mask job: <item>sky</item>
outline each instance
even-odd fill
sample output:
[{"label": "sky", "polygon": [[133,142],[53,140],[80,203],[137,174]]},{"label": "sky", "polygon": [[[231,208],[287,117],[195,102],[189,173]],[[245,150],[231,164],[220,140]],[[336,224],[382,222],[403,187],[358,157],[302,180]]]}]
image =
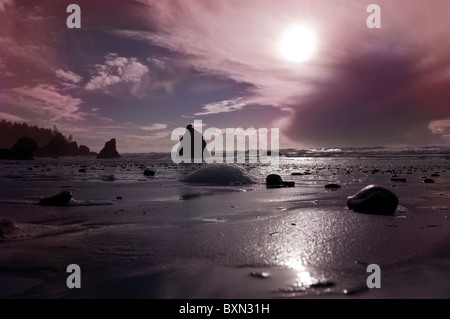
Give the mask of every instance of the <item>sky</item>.
[{"label": "sky", "polygon": [[[177,142],[170,139],[173,129],[201,120],[205,128],[280,128],[280,148],[445,145],[450,145],[450,44],[448,15],[450,2],[446,0],[320,0],[261,0],[255,1],[233,0],[69,0],[0,0],[0,119],[45,127],[57,126],[60,131],[98,152],[107,140],[116,137],[119,153],[170,151]],[[283,53],[281,41],[289,31],[299,27],[307,29],[314,35],[314,50],[306,60],[290,61]],[[66,8],[73,2],[81,7],[81,28],[68,29]],[[381,28],[367,28],[367,6],[377,4],[381,10]]]}]

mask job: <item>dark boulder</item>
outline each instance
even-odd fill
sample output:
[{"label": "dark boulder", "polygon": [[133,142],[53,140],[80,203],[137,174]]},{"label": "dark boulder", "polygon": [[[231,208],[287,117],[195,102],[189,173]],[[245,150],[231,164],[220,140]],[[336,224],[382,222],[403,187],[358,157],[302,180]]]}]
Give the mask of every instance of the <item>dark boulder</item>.
[{"label": "dark boulder", "polygon": [[326,189],[340,189],[341,187],[340,185],[336,184],[328,184],[324,186]]},{"label": "dark boulder", "polygon": [[385,187],[376,185],[369,185],[361,190],[353,196],[348,197],[347,204],[349,209],[356,212],[369,214],[373,214],[390,215],[394,214],[399,202],[398,198],[392,191]]},{"label": "dark boulder", "polygon": [[153,170],[148,169],[144,171],[144,175],[147,176],[153,176],[155,175],[155,171]]},{"label": "dark boulder", "polygon": [[91,156],[93,155],[88,147],[83,145],[78,146],[77,142],[74,141],[70,142],[60,133],[57,133],[50,141],[47,145],[43,147],[36,152],[36,156],[41,157],[51,157],[53,158],[69,156]]},{"label": "dark boulder", "polygon": [[295,186],[295,182],[289,181],[283,181],[280,175],[276,174],[271,174],[266,177],[266,187],[269,188],[288,187],[293,187]]},{"label": "dark boulder", "polygon": [[99,159],[105,159],[120,158],[120,156],[116,149],[116,142],[115,138],[113,138],[105,144],[104,148],[101,150],[97,157]]}]

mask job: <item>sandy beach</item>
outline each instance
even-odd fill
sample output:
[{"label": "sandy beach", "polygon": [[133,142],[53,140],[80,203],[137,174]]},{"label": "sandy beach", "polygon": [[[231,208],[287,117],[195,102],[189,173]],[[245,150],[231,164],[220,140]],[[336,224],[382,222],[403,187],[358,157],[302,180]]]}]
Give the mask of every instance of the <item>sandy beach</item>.
[{"label": "sandy beach", "polygon": [[[202,166],[169,164],[165,155],[126,156],[119,160],[102,161],[88,158],[1,162],[0,219],[14,220],[18,225],[13,233],[4,234],[0,247],[0,298],[171,298],[202,299],[243,298],[267,299],[292,298],[449,298],[450,290],[447,280],[450,274],[450,222],[449,165],[446,157],[372,158],[282,158],[279,173],[284,180],[295,181],[295,188],[266,188],[264,181],[265,175],[257,165],[242,165],[244,172],[256,180],[257,184],[222,184],[181,182],[182,177]],[[346,203],[347,197],[369,184],[378,184],[391,188],[400,199],[398,208],[393,216],[360,214],[349,210]],[[40,199],[63,191],[71,191],[74,199],[67,207],[51,207],[37,205]],[[68,289],[66,267],[75,263],[81,267],[81,289]],[[381,288],[368,289],[366,282],[368,264],[378,264],[381,270]],[[142,174],[142,164],[155,170],[155,176],[147,177]],[[433,184],[423,183],[423,177],[438,174]],[[391,182],[393,173],[406,178],[406,182]],[[329,190],[323,187],[329,183],[338,183],[342,188]],[[79,173],[80,167],[85,168],[86,173]]]}]

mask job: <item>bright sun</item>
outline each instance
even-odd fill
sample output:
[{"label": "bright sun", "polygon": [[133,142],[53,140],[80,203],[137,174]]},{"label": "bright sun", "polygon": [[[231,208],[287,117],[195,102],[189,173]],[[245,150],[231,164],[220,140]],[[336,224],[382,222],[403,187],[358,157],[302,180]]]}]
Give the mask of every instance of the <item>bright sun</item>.
[{"label": "bright sun", "polygon": [[313,54],[316,48],[316,39],[314,33],[310,29],[303,27],[294,27],[285,32],[281,40],[280,45],[281,53],[284,58],[289,61],[296,63],[305,61],[309,59]]}]

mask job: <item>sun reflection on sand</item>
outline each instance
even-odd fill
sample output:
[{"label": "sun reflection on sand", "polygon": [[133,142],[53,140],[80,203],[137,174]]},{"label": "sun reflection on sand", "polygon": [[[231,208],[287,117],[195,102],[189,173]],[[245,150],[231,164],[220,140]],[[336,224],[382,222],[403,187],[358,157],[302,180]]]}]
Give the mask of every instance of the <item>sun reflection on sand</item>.
[{"label": "sun reflection on sand", "polygon": [[310,273],[303,264],[303,263],[300,259],[290,258],[292,259],[288,259],[285,263],[285,267],[286,266],[292,269],[297,272],[296,283],[299,287],[308,287],[313,284],[313,278],[312,278]]}]

